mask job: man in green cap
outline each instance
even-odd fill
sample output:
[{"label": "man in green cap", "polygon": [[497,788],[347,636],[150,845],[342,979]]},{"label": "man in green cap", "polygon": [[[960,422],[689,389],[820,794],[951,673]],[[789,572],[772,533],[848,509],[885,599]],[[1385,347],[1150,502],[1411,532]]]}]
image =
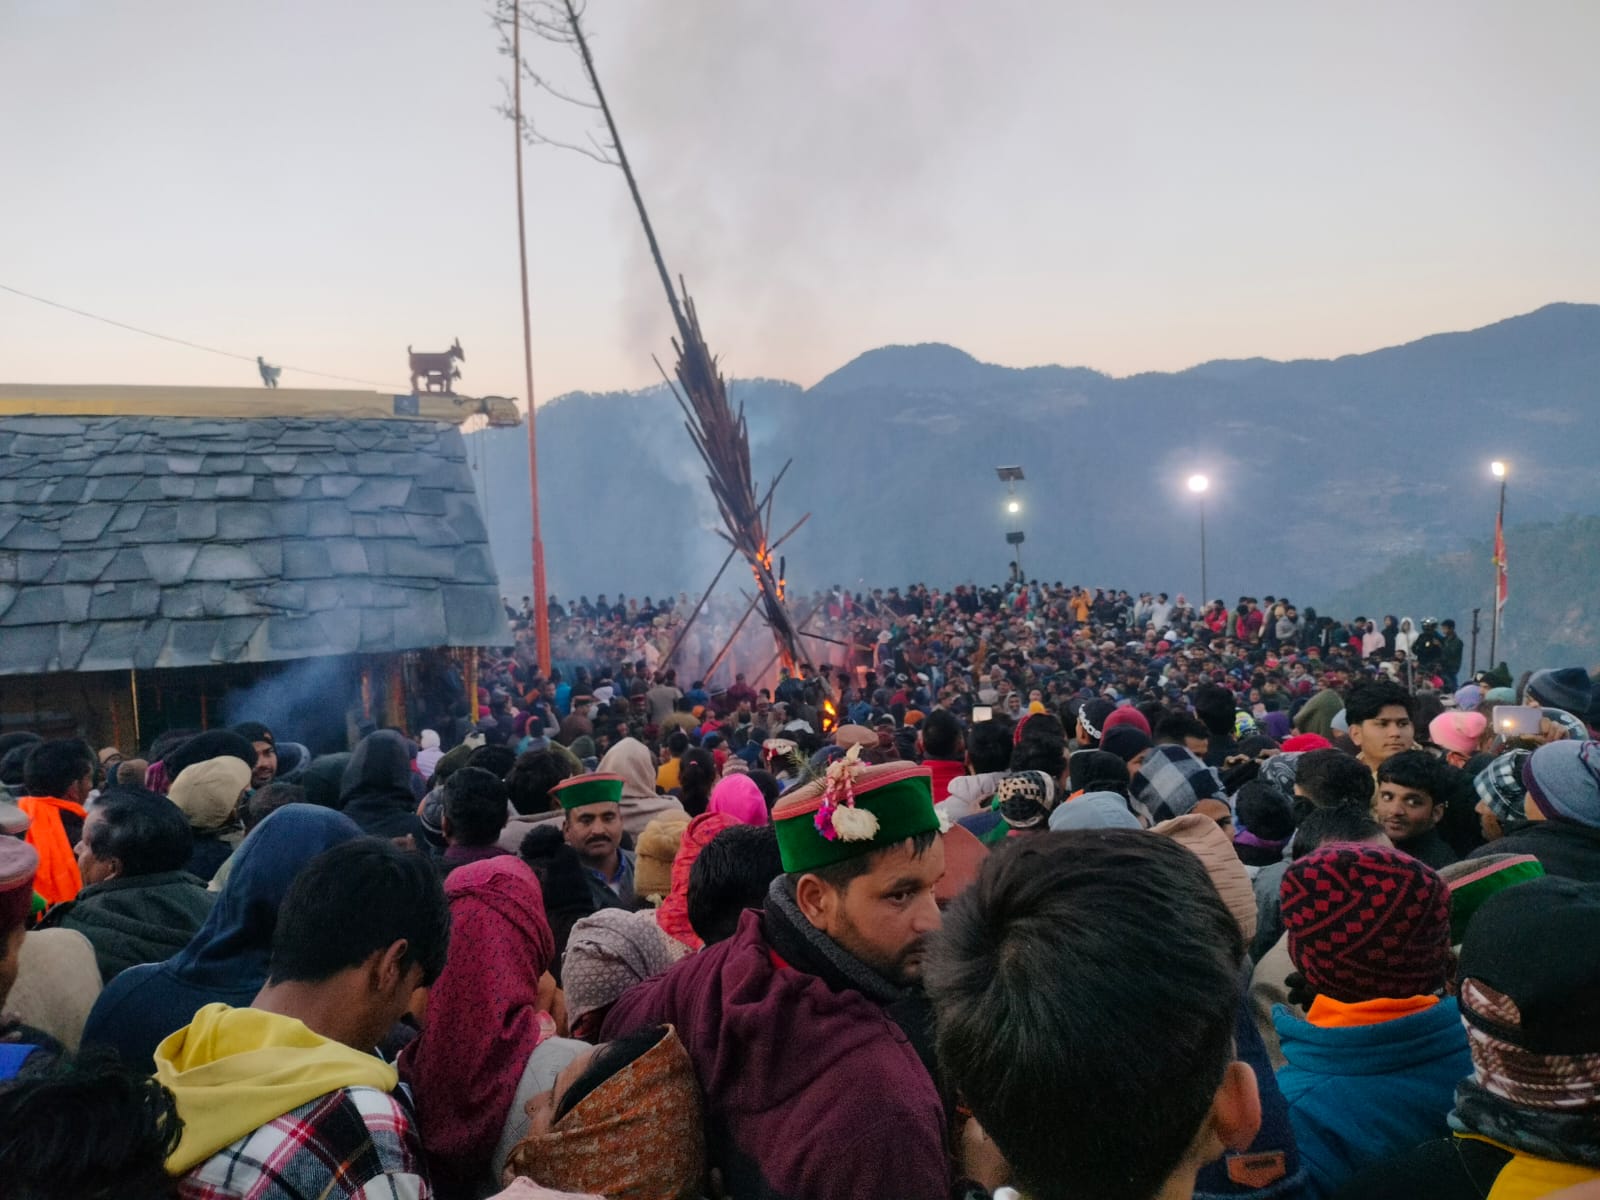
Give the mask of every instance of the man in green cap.
[{"label": "man in green cap", "polygon": [[588,872],[615,895],[622,906],[631,908],[635,900],[634,885],[635,858],[633,853],[621,847],[623,828],[621,809],[623,777],[615,774],[587,774],[572,777],[551,788],[550,794],[561,806],[565,814],[563,832],[565,840],[575,851]]},{"label": "man in green cap", "polygon": [[855,749],[819,779],[798,789],[772,811],[785,873],[774,880],[762,910],[744,912],[736,933],[625,993],[609,1013],[602,1035],[609,1040],[651,1024],[672,1023],[688,1050],[707,1101],[708,1161],[721,1172],[726,1195],[802,1196],[815,1200],[894,1195],[898,1200],[946,1200],[951,1184],[944,1105],[933,1077],[929,1011],[919,985],[925,942],[941,925],[933,888],[944,872],[945,853],[928,770],[902,763],[863,767]]}]

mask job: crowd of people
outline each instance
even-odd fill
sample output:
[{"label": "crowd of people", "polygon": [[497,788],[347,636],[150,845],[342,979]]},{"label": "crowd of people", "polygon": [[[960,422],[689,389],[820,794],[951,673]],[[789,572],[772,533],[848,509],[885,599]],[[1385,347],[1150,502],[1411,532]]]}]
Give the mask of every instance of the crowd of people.
[{"label": "crowd of people", "polygon": [[1277,597],[1211,603],[1013,580],[1006,587],[823,592],[795,604],[805,661],[710,672],[729,614],[713,609],[696,648],[689,599],[547,602],[555,670],[539,673],[531,608],[511,606],[516,644],[478,658],[475,697],[451,677],[417,729],[369,729],[348,752],[317,755],[262,723],[166,732],[137,748],[6,733],[0,743],[0,1198],[723,1198],[1428,1200],[1600,1197],[1600,682],[1575,664],[1465,677],[1453,621],[1335,620]]}]

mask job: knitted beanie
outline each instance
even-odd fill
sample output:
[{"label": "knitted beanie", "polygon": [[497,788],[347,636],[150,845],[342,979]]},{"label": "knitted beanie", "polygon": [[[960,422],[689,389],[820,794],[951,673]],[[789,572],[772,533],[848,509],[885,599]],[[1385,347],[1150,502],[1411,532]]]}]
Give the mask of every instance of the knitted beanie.
[{"label": "knitted beanie", "polygon": [[1153,744],[1150,737],[1134,725],[1126,723],[1106,731],[1101,743],[1101,750],[1114,755],[1124,762],[1130,762]]},{"label": "knitted beanie", "polygon": [[1433,744],[1447,750],[1469,755],[1476,752],[1478,743],[1487,725],[1487,718],[1480,713],[1468,711],[1464,712],[1445,712],[1433,718],[1428,727],[1429,737]]},{"label": "knitted beanie", "polygon": [[1336,1001],[1356,1002],[1382,998],[1404,998],[1436,992],[1447,983],[1450,972],[1450,897],[1448,887],[1434,870],[1402,851],[1382,846],[1334,843],[1292,862],[1280,886],[1281,918],[1288,932],[1290,956],[1310,987]]},{"label": "knitted beanie", "polygon": [[1136,708],[1128,704],[1115,709],[1106,719],[1102,728],[1102,735],[1107,736],[1115,729],[1125,726],[1131,726],[1141,731],[1146,737],[1150,737],[1152,732],[1148,719]]},{"label": "knitted beanie", "polygon": [[1586,715],[1590,704],[1592,685],[1587,673],[1581,666],[1556,669],[1545,669],[1532,674],[1526,686],[1526,693],[1536,699],[1541,705],[1558,708],[1581,717]]},{"label": "knitted beanie", "polygon": [[1600,742],[1563,740],[1544,745],[1535,750],[1523,764],[1522,775],[1529,796],[1547,820],[1600,829]]},{"label": "knitted beanie", "polygon": [[11,931],[26,924],[30,915],[34,895],[32,885],[39,862],[38,856],[33,846],[14,837],[0,837],[0,938],[8,937]]},{"label": "knitted beanie", "polygon": [[1439,871],[1451,891],[1451,934],[1453,943],[1460,944],[1474,915],[1489,898],[1508,887],[1546,876],[1542,865],[1534,856],[1523,854],[1494,854],[1453,863]]},{"label": "knitted beanie", "polygon": [[1523,778],[1523,769],[1532,752],[1525,749],[1517,749],[1498,756],[1478,773],[1474,780],[1474,787],[1481,803],[1502,823],[1524,820],[1524,801],[1527,791]]},{"label": "knitted beanie", "polygon": [[1332,743],[1326,738],[1316,733],[1300,733],[1286,738],[1281,745],[1284,753],[1300,753],[1333,748]]},{"label": "knitted beanie", "polygon": [[1030,828],[1043,824],[1056,803],[1055,781],[1044,771],[1029,771],[1008,772],[998,783],[993,802],[1007,824],[1015,828]]}]

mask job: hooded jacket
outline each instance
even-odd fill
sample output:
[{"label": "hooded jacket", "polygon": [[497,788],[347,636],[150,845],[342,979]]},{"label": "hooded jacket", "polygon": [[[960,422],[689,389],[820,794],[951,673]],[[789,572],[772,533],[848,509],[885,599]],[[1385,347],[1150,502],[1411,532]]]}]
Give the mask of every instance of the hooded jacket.
[{"label": "hooded jacket", "polygon": [[84,1042],[112,1046],[129,1066],[147,1068],[159,1041],[189,1023],[200,1008],[213,1002],[246,1008],[266,981],[271,942],[279,908],[301,866],[324,850],[361,835],[359,828],[344,815],[310,804],[292,804],[273,812],[249,834],[237,853],[230,876],[199,930],[183,949],[164,961],[130,968],[113,979],[95,1003],[83,1033]]},{"label": "hooded jacket", "polygon": [[92,944],[103,982],[108,983],[126,969],[142,964],[160,962],[183,948],[209,915],[213,898],[199,879],[185,871],[176,870],[112,879],[85,888],[75,900],[54,907],[44,916],[41,927],[73,929],[83,934]]},{"label": "hooded jacket", "polygon": [[669,812],[685,812],[681,804],[675,797],[659,795],[655,792],[655,765],[650,750],[641,742],[631,737],[622,739],[609,749],[598,765],[598,773],[615,773],[623,778],[623,790],[620,805],[625,832],[637,837],[656,816]]},{"label": "hooded jacket", "polygon": [[[389,1094],[397,1085],[397,1072],[379,1059],[316,1034],[298,1020],[278,1014],[217,1004],[200,1009],[190,1024],[167,1037],[155,1051],[155,1078],[172,1093],[183,1124],[181,1140],[166,1162],[169,1175],[197,1174],[196,1186],[216,1195],[225,1180],[229,1195],[257,1197],[368,1195],[363,1186],[376,1179],[389,1179],[395,1195],[428,1194],[409,1117]],[[249,1148],[238,1154],[224,1152],[249,1137]]]},{"label": "hooded jacket", "polygon": [[1355,1172],[1449,1133],[1446,1118],[1453,1106],[1456,1085],[1474,1071],[1456,999],[1449,996],[1432,1007],[1395,1019],[1358,1027],[1322,1028],[1292,1015],[1282,1005],[1274,1010],[1274,1024],[1286,1064],[1278,1073],[1278,1082],[1286,1100],[1299,1151],[1317,1196],[1328,1197]]},{"label": "hooded jacket", "polygon": [[946,1200],[949,1187],[944,1140],[944,1109],[936,1087],[910,1041],[885,1007],[852,989],[834,990],[819,977],[785,964],[764,935],[762,912],[743,913],[737,933],[622,994],[605,1021],[604,1037],[613,1038],[651,1024],[673,1023],[689,1052],[705,1098],[710,1162],[722,1170],[727,1193],[743,1200],[848,1200],[869,1195],[902,1200]]},{"label": "hooded jacket", "polygon": [[390,839],[412,836],[421,841],[424,832],[422,823],[416,812],[418,801],[411,784],[411,759],[405,739],[393,730],[379,730],[367,736],[354,751],[342,777],[339,807],[365,833]]}]

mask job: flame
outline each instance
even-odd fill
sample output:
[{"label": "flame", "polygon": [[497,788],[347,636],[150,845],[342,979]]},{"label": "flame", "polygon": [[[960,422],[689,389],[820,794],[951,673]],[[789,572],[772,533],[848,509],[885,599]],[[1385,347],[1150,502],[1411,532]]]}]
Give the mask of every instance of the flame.
[{"label": "flame", "polygon": [[833,701],[825,698],[822,704],[821,716],[822,732],[825,734],[833,732],[838,726],[838,711]]}]

